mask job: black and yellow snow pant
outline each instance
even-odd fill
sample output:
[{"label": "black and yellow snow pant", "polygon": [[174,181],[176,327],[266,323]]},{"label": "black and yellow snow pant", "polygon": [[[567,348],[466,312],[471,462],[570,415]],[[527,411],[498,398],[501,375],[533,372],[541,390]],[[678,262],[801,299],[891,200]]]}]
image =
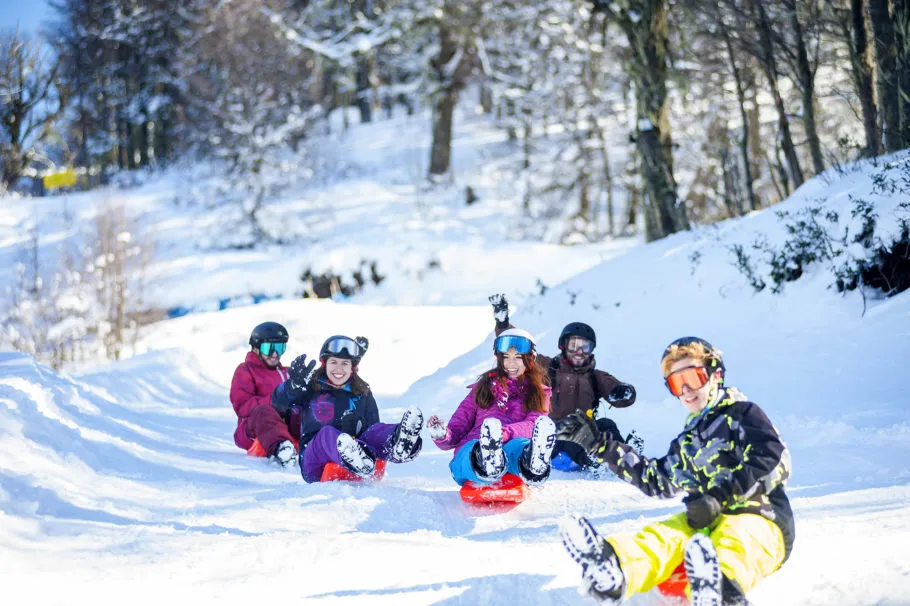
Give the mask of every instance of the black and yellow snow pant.
[{"label": "black and yellow snow pant", "polygon": [[[755,514],[721,515],[709,535],[717,551],[722,573],[739,587],[744,594],[754,587],[761,579],[770,575],[782,564],[785,554],[784,540],[780,527],[763,517]],[[638,532],[613,535],[607,539],[617,554],[626,582],[625,596],[645,592],[667,580],[682,561],[687,540],[697,532],[687,524],[685,512],[645,527]]]}]

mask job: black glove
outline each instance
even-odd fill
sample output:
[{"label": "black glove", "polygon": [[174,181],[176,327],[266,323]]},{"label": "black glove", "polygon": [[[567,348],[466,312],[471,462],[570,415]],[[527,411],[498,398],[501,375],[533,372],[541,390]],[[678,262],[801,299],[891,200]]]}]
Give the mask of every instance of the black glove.
[{"label": "black glove", "polygon": [[587,455],[594,461],[601,460],[600,451],[611,437],[601,431],[594,419],[582,410],[578,409],[558,422],[557,427],[556,440],[575,443],[584,449]]},{"label": "black glove", "polygon": [[505,294],[498,293],[490,296],[488,298],[493,308],[493,314],[498,326],[508,326],[509,312],[508,303]]},{"label": "black glove", "polygon": [[360,336],[356,336],[354,340],[362,350],[361,355],[365,354],[369,346],[369,341],[366,337]]},{"label": "black glove", "polygon": [[342,416],[334,421],[332,425],[340,431],[356,437],[360,434],[363,429],[363,422],[353,410],[346,410]]},{"label": "black glove", "polygon": [[685,498],[687,523],[694,529],[710,528],[722,511],[722,505],[716,498],[708,494],[702,494],[700,495],[690,495]]},{"label": "black glove", "polygon": [[289,396],[294,399],[298,399],[304,395],[315,371],[316,367],[316,360],[312,360],[307,365],[307,358],[306,354],[302,354],[293,360],[288,371],[289,377],[286,387]]},{"label": "black glove", "polygon": [[634,387],[628,384],[620,383],[611,389],[606,398],[610,404],[614,404],[618,402],[624,402],[630,400],[634,400],[636,393]]}]

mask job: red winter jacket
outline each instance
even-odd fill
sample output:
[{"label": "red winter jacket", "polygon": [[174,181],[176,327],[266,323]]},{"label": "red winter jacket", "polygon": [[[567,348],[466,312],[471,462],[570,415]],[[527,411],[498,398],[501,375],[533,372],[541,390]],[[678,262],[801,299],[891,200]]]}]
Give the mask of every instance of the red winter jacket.
[{"label": "red winter jacket", "polygon": [[248,449],[252,446],[253,442],[247,435],[246,428],[247,419],[254,408],[261,406],[271,406],[271,395],[273,391],[279,384],[288,379],[287,369],[279,363],[278,367],[274,369],[268,368],[260,358],[257,352],[249,351],[246,355],[245,361],[237,367],[233,376],[230,393],[230,399],[238,418],[238,424],[234,434],[235,443],[239,448]]}]

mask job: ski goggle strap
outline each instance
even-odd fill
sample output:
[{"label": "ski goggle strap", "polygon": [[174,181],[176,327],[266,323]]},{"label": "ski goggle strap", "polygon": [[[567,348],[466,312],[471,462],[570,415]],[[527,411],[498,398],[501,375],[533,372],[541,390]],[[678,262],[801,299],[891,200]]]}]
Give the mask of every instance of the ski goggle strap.
[{"label": "ski goggle strap", "polygon": [[566,350],[572,353],[576,352],[577,350],[581,350],[585,354],[590,354],[593,352],[594,346],[590,340],[577,336],[570,336],[566,343]]},{"label": "ski goggle strap", "polygon": [[346,337],[335,337],[324,344],[324,355],[339,354],[345,351],[349,357],[362,357],[364,353],[363,349],[353,339]]},{"label": "ski goggle strap", "polygon": [[284,354],[287,348],[287,343],[283,342],[271,343],[273,342],[264,342],[259,345],[259,352],[265,356],[270,356],[274,351],[279,357]]},{"label": "ski goggle strap", "polygon": [[494,351],[497,353],[507,353],[511,348],[515,349],[517,353],[523,355],[532,353],[533,349],[533,343],[526,337],[514,335],[498,336],[494,342]]},{"label": "ski goggle strap", "polygon": [[708,372],[706,368],[697,366],[683,368],[672,373],[666,378],[665,383],[671,394],[678,397],[683,394],[683,388],[686,384],[691,390],[696,390],[702,387],[708,382],[709,378]]}]

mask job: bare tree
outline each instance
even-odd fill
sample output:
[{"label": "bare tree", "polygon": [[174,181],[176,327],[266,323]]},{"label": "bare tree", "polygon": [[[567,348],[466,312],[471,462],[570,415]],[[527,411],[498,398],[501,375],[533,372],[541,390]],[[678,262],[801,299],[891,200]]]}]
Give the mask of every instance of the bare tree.
[{"label": "bare tree", "polygon": [[627,0],[613,3],[609,9],[627,37],[632,51],[629,69],[635,91],[637,117],[635,135],[637,149],[641,158],[646,194],[645,202],[646,236],[650,242],[690,227],[685,209],[679,198],[673,171],[672,145],[667,88],[667,45],[668,29],[666,0]]},{"label": "bare tree", "polygon": [[439,53],[431,61],[431,68],[434,75],[435,87],[433,94],[434,117],[433,122],[433,137],[429,170],[430,175],[444,175],[450,168],[452,129],[454,110],[459,94],[466,84],[475,64],[476,48],[471,25],[478,20],[479,3],[454,0],[444,0],[436,24],[438,32]]},{"label": "bare tree", "polygon": [[879,117],[878,104],[876,97],[875,66],[873,51],[873,45],[870,40],[871,32],[867,10],[868,0],[841,0],[831,5],[833,29],[847,47],[851,61],[850,66],[854,86],[861,108],[861,116],[864,127],[866,141],[864,155],[871,157],[880,155],[883,151],[878,121]]},{"label": "bare tree", "polygon": [[0,36],[0,162],[2,169],[0,176],[0,186],[11,187],[18,181],[34,159],[39,146],[51,133],[66,104],[67,96],[57,85],[59,62],[39,41],[25,38],[18,31]]}]

